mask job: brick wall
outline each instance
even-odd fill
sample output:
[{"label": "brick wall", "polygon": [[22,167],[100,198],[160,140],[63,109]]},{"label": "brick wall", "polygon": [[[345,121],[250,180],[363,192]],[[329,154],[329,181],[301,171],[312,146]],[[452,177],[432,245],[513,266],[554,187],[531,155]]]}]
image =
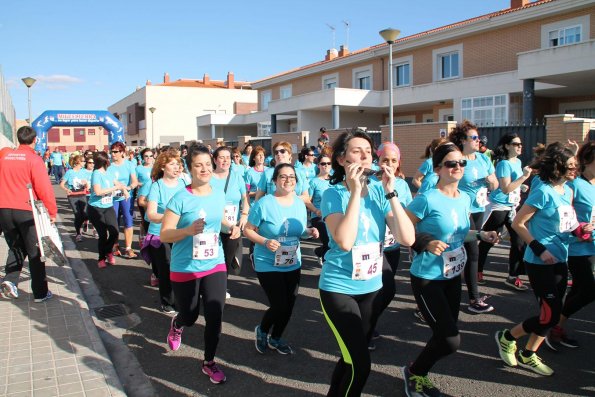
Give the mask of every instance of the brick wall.
[{"label": "brick wall", "polygon": [[595,129],[595,119],[582,119],[576,118],[572,115],[564,114],[566,115],[552,115],[546,116],[547,123],[546,126],[546,145],[557,141],[564,142],[568,140],[573,140],[579,143],[579,144],[588,140],[589,129]]}]

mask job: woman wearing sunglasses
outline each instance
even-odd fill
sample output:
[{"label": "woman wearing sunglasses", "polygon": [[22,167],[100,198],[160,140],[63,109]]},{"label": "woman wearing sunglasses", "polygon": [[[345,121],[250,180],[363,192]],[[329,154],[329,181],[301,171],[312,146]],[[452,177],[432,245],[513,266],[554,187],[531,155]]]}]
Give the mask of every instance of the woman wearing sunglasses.
[{"label": "woman wearing sunglasses", "polygon": [[[516,209],[521,201],[521,187],[531,174],[531,167],[522,168],[520,157],[522,150],[521,138],[516,134],[508,134],[501,137],[497,147],[494,151],[494,155],[496,162],[496,175],[500,186],[490,194],[491,210],[490,214],[482,229],[488,231],[497,231],[505,227],[508,231],[511,243],[509,254],[508,277],[504,282],[514,289],[521,291],[529,289],[523,283],[519,276],[523,274],[522,261],[524,243],[511,226],[516,213]],[[478,274],[482,275],[489,251],[494,246],[486,242],[479,242]]]},{"label": "woman wearing sunglasses", "polygon": [[322,265],[324,261],[324,256],[329,248],[329,239],[325,224],[321,215],[321,202],[323,194],[330,186],[331,156],[326,152],[319,156],[317,162],[319,171],[318,175],[310,180],[308,193],[309,191],[310,201],[306,205],[311,212],[311,225],[318,230],[322,246],[315,248],[314,252],[317,257],[320,264]]},{"label": "woman wearing sunglasses", "polygon": [[139,212],[141,216],[141,221],[139,238],[141,246],[148,229],[149,223],[145,218],[146,208],[146,202],[140,199],[143,195],[145,197],[148,195],[151,183],[151,172],[155,162],[155,158],[153,150],[149,148],[145,148],[140,153],[142,161],[141,165],[136,166],[135,171],[137,175],[138,183],[138,187],[137,191]]},{"label": "woman wearing sunglasses", "polygon": [[496,243],[498,238],[496,232],[478,232],[472,229],[470,220],[471,198],[457,187],[469,163],[459,148],[450,142],[437,147],[432,158],[435,172],[439,179],[435,188],[416,196],[406,210],[418,233],[428,233],[432,237],[422,252],[414,256],[410,270],[411,285],[416,302],[426,322],[432,330],[432,336],[422,351],[411,365],[403,367],[403,372],[406,395],[441,395],[428,378],[428,373],[438,360],[457,351],[460,344],[460,337],[457,324],[461,299],[461,275],[466,264],[467,258],[465,243],[480,239]]},{"label": "woman wearing sunglasses", "polygon": [[[539,312],[510,329],[505,329],[496,333],[495,337],[501,359],[509,366],[521,366],[541,375],[548,376],[555,373],[536,353],[551,328],[558,324],[562,308],[562,302],[567,286],[567,268],[569,244],[572,232],[579,227],[573,204],[573,192],[566,182],[576,179],[577,163],[573,152],[557,142],[548,146],[543,156],[531,165],[533,169],[538,169],[539,177],[543,183],[532,190],[529,196],[517,214],[512,225],[514,229],[527,245],[524,255],[524,264],[530,283],[539,305]],[[526,335],[530,335],[523,350],[517,351],[517,340]]]},{"label": "woman wearing sunglasses", "polygon": [[430,144],[426,148],[424,155],[422,157],[424,161],[418,169],[412,179],[412,185],[418,189],[417,193],[420,194],[434,187],[437,182],[437,177],[434,173],[432,161],[432,154],[439,145],[447,142],[447,138],[437,138],[432,140]]},{"label": "woman wearing sunglasses", "polygon": [[60,184],[61,188],[66,191],[68,200],[74,214],[74,223],[76,234],[75,241],[80,243],[83,239],[81,233],[81,229],[84,223],[87,219],[87,201],[86,194],[90,181],[90,174],[83,169],[83,156],[79,155],[74,155],[70,160],[72,168],[66,172]]},{"label": "woman wearing sunglasses", "polygon": [[[485,155],[479,152],[479,137],[477,128],[471,121],[466,120],[454,127],[449,135],[449,140],[457,146],[462,153],[467,165],[464,170],[464,174],[458,185],[460,190],[467,194],[471,200],[471,212],[470,217],[471,229],[481,229],[485,208],[488,203],[488,191],[494,191],[498,186],[498,181],[494,173],[494,167],[489,158]],[[484,302],[485,297],[479,297],[478,283],[484,283],[483,278],[478,280],[482,275],[478,273],[478,244],[476,240],[465,244],[465,248],[467,252],[467,262],[464,275],[468,291],[469,303],[468,310],[478,314],[491,312],[495,309],[490,305]]]},{"label": "woman wearing sunglasses", "polygon": [[231,159],[232,159],[231,168],[232,171],[237,173],[244,180],[247,167],[247,165],[243,163],[243,159],[240,150],[236,147],[231,147]]},{"label": "woman wearing sunglasses", "polygon": [[295,166],[298,169],[304,174],[307,179],[306,181],[306,185],[309,186],[310,181],[315,177],[318,171],[316,164],[314,162],[315,158],[315,154],[313,149],[306,146],[301,150],[296,163]]},{"label": "woman wearing sunglasses", "polygon": [[246,171],[244,177],[251,206],[254,201],[256,195],[258,183],[259,183],[266,168],[264,164],[265,164],[266,151],[262,146],[258,146],[253,149],[249,150],[251,152],[248,163],[249,167]]}]

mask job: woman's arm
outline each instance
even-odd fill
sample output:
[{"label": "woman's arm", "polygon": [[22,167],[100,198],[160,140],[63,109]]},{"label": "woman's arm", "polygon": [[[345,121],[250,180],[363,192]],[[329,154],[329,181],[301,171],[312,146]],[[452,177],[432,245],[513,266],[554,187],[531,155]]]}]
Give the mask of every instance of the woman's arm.
[{"label": "woman's arm", "polygon": [[[164,216],[164,214],[159,214],[157,210],[158,205],[156,201],[149,201],[148,200],[146,209],[147,208],[146,212],[148,220],[153,223],[159,224],[161,223]],[[139,205],[140,203],[140,198],[139,199]],[[144,195],[140,197],[145,197]],[[146,202],[146,198],[145,198],[145,202]]]},{"label": "woman's arm", "polygon": [[165,210],[161,223],[160,241],[168,243],[173,243],[181,240],[189,236],[193,236],[202,233],[204,230],[205,223],[204,219],[198,219],[186,228],[178,229],[177,226],[180,216],[168,209]]},{"label": "woman's arm", "polygon": [[412,179],[412,184],[418,189],[420,188],[425,175],[423,174],[418,170],[417,170],[413,178]]},{"label": "woman's arm", "polygon": [[70,189],[69,189],[65,186],[66,182],[67,181],[63,178],[59,185],[69,196],[72,193]]},{"label": "woman's arm", "polygon": [[557,260],[540,242],[534,239],[527,227],[528,222],[536,212],[537,208],[524,204],[517,213],[512,223],[512,227],[522,240],[528,245],[527,249],[532,249],[535,255],[540,257],[543,262],[547,264],[553,264],[557,262]]},{"label": "woman's arm", "polygon": [[273,239],[267,239],[262,236],[258,233],[258,228],[254,225],[249,222],[248,221],[244,229],[244,236],[250,240],[251,242],[265,246],[268,249],[273,252],[279,248],[280,244],[277,240]]},{"label": "woman's arm", "polygon": [[518,178],[512,182],[510,177],[503,177],[498,179],[499,183],[499,187],[504,194],[508,194],[513,191],[520,187],[530,176],[532,171],[530,167],[525,167],[523,170],[523,175]]}]

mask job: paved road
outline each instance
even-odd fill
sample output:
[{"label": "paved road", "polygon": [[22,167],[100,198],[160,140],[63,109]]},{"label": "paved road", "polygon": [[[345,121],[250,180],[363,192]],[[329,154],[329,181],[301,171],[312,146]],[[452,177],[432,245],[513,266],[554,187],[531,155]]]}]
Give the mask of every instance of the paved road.
[{"label": "paved road", "polygon": [[[77,245],[85,264],[92,274],[106,303],[120,303],[139,316],[142,322],[124,333],[124,342],[135,355],[160,396],[287,396],[318,396],[326,394],[330,377],[340,351],[321,313],[317,292],[319,269],[312,251],[314,243],[304,242],[304,261],[300,291],[293,316],[285,335],[296,351],[295,355],[283,356],[271,351],[264,355],[258,354],[254,347],[253,332],[266,306],[266,298],[253,271],[245,260],[240,276],[229,278],[229,289],[232,296],[226,303],[222,334],[216,358],[225,370],[227,383],[214,386],[200,370],[204,344],[202,338],[204,322],[202,316],[195,326],[184,331],[182,347],[176,352],[169,351],[165,341],[171,316],[158,312],[159,301],[157,288],[149,287],[150,268],[140,260],[118,259],[118,265],[101,270],[96,267],[96,240],[88,238]],[[498,358],[493,335],[496,330],[510,326],[534,313],[537,306],[531,292],[515,292],[504,286],[506,249],[497,246],[490,255],[491,262],[486,271],[488,285],[479,289],[490,296],[489,302],[497,308],[493,315],[471,315],[466,310],[466,291],[464,291],[459,324],[462,336],[460,351],[436,364],[430,377],[446,396],[595,396],[595,304],[583,310],[569,324],[582,344],[581,348],[554,354],[543,347],[539,353],[556,372],[554,376],[545,378],[522,369],[506,368]],[[378,329],[382,335],[372,356],[372,371],[364,391],[366,396],[404,396],[400,367],[414,359],[430,336],[430,329],[416,320],[413,315],[414,303],[408,277],[409,262],[405,261],[400,266],[397,276],[397,296],[379,321]],[[64,220],[61,230],[72,235],[72,215],[61,192],[57,192],[60,211]]]}]

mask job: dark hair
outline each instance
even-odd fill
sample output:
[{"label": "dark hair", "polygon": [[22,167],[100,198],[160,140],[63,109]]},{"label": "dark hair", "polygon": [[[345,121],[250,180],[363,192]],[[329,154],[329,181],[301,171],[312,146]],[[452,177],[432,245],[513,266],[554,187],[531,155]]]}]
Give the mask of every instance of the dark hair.
[{"label": "dark hair", "polygon": [[218,157],[220,152],[224,151],[228,151],[231,158],[232,153],[232,149],[230,147],[226,146],[220,146],[214,151],[212,155],[213,159],[213,169],[216,169],[216,165],[214,160]]},{"label": "dark hair", "polygon": [[443,144],[438,146],[435,150],[432,157],[432,164],[434,168],[439,167],[443,160],[449,153],[457,151],[462,152],[462,151],[456,144],[449,142]]},{"label": "dark hair", "polygon": [[567,171],[566,163],[570,158],[574,157],[574,153],[559,142],[554,142],[546,147],[545,152],[530,165],[531,168],[538,170],[539,178],[546,183],[550,183],[559,180]]},{"label": "dark hair", "polygon": [[467,140],[467,135],[468,131],[473,130],[477,130],[477,126],[468,120],[465,120],[461,123],[457,123],[455,127],[453,127],[448,137],[448,139],[458,147],[463,152],[463,145],[465,140]]},{"label": "dark hair", "polygon": [[[145,159],[144,158],[145,153],[149,151],[154,153],[152,154],[155,155],[155,152],[150,148],[144,148],[140,153],[141,159]],[[145,160],[140,160],[143,161]]]},{"label": "dark hair", "polygon": [[119,142],[115,142],[110,146],[110,150],[112,150],[116,149],[121,151],[125,154],[126,154],[125,151],[126,147],[124,143],[117,141]]},{"label": "dark hair", "polygon": [[109,159],[108,154],[104,151],[98,151],[100,152],[95,152],[93,156],[94,164],[94,170],[97,170],[102,168],[106,168],[109,164]]},{"label": "dark hair", "polygon": [[[247,154],[246,151],[248,147],[252,147],[253,145],[249,142],[247,143],[246,143],[244,148],[242,152],[242,154]],[[254,148],[253,149],[254,151]]]},{"label": "dark hair", "polygon": [[264,158],[266,158],[266,151],[263,147],[259,145],[260,146],[256,146],[251,153],[249,159],[249,167],[253,167],[255,166],[255,162],[254,157],[260,153],[262,153]]},{"label": "dark hair", "polygon": [[201,144],[194,142],[190,144],[188,148],[188,152],[185,158],[186,163],[190,171],[192,164],[193,158],[197,156],[202,154],[206,154],[210,156],[212,162],[212,157],[210,152],[208,148],[202,144]]},{"label": "dark hair", "polygon": [[501,137],[496,148],[495,148],[493,152],[496,163],[500,161],[509,159],[509,155],[508,150],[505,145],[510,145],[513,139],[520,138],[518,134],[514,133],[510,133]]},{"label": "dark hair", "polygon": [[442,138],[436,138],[432,140],[430,144],[426,146],[424,154],[424,155],[420,158],[425,159],[431,158],[433,153],[438,146],[448,141],[446,138],[440,137]]},{"label": "dark hair", "polygon": [[298,155],[298,161],[302,163],[302,164],[305,162],[307,154],[314,150],[312,150],[312,149],[307,146],[304,146]]},{"label": "dark hair", "polygon": [[351,130],[340,134],[334,142],[333,145],[332,164],[333,174],[330,179],[330,184],[334,185],[342,182],[345,178],[345,169],[339,164],[338,159],[346,154],[345,152],[350,141],[355,138],[362,138],[369,142],[372,152],[374,152],[375,148],[372,138],[364,131],[358,128],[355,128]]},{"label": "dark hair", "polygon": [[188,147],[186,144],[182,144],[181,146],[180,144],[180,154],[185,148],[187,151]]},{"label": "dark hair", "polygon": [[294,166],[291,164],[285,163],[283,163],[276,166],[275,167],[273,173],[272,178],[271,178],[273,182],[276,182],[277,179],[281,168],[291,168],[294,172],[296,176],[296,184],[298,181],[298,176]]},{"label": "dark hair", "polygon": [[28,126],[23,126],[18,129],[17,133],[17,137],[19,144],[29,145],[33,143],[33,142],[37,136],[36,132],[32,127]]},{"label": "dark hair", "polygon": [[590,141],[583,144],[583,145],[579,150],[577,154],[577,160],[579,164],[581,174],[585,171],[586,166],[592,163],[595,159],[595,141]]}]

